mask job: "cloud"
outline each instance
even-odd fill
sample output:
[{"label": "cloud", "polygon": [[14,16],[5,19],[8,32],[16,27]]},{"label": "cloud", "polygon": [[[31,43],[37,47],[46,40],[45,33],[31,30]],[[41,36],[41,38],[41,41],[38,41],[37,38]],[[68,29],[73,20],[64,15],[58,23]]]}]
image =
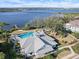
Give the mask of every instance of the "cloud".
[{"label": "cloud", "polygon": [[62,8],[60,7],[67,8],[74,8],[72,7],[77,8],[78,8],[79,4],[79,3],[75,3],[77,4],[73,3],[61,2],[62,3],[54,2],[48,3],[50,2],[46,3],[42,4],[44,3],[31,3],[26,5],[26,4],[23,6],[32,7],[57,7]]},{"label": "cloud", "polygon": [[79,0],[0,0],[0,7],[57,7],[70,8],[70,7],[73,8],[71,7],[79,8]]}]

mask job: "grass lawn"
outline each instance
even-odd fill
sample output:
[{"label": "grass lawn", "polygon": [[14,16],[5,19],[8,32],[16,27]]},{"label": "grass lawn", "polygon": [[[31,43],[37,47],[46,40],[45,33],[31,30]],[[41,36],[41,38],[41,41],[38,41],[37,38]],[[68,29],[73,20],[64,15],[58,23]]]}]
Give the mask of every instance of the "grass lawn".
[{"label": "grass lawn", "polygon": [[65,56],[71,53],[69,48],[65,48],[63,49],[58,51],[57,54],[57,58],[60,59]]},{"label": "grass lawn", "polygon": [[74,16],[79,16],[79,13],[67,13],[63,15],[67,16],[71,16],[76,17]]},{"label": "grass lawn", "polygon": [[[56,51],[58,52],[52,55],[49,55],[42,58],[38,58],[41,59],[56,59],[57,56],[59,58],[60,58],[66,55],[68,55],[70,52],[69,48],[66,48],[64,49]],[[56,57],[55,57],[55,56],[56,56]],[[61,56],[61,57],[60,57],[60,56]]]},{"label": "grass lawn", "polygon": [[56,58],[51,55],[49,55],[42,58],[38,58],[41,59],[54,59]]},{"label": "grass lawn", "polygon": [[74,46],[72,46],[72,48],[75,52],[75,53],[79,54],[79,43]]},{"label": "grass lawn", "polygon": [[79,38],[79,33],[75,32],[73,32],[72,35],[76,37],[78,40]]}]

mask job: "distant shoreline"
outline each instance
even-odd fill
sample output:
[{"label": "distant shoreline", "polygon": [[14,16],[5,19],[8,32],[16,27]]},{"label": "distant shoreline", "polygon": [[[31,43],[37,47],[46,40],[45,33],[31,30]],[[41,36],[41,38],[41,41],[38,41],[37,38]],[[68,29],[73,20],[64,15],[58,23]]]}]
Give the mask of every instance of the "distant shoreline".
[{"label": "distant shoreline", "polygon": [[27,8],[24,7],[20,8],[22,7],[18,7],[14,8],[0,8],[0,12],[20,12],[26,10],[26,11],[29,10],[79,10],[79,8],[49,8],[51,7],[47,8],[37,7],[25,7]]}]

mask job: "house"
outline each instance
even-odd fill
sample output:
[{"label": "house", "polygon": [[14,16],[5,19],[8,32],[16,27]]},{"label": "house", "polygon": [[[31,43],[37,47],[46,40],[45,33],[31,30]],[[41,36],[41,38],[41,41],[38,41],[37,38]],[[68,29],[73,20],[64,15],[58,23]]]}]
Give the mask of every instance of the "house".
[{"label": "house", "polygon": [[79,32],[79,20],[77,19],[78,20],[70,21],[70,22],[65,24],[65,28],[68,30],[71,30],[73,32]]},{"label": "house", "polygon": [[41,54],[41,56],[52,52],[54,53],[54,52],[57,48],[58,47],[58,43],[54,41],[56,40],[55,39],[50,37],[51,36],[46,35],[43,31],[31,32],[33,31],[29,32],[31,31],[27,32],[26,32],[22,34],[23,33],[19,34],[12,34],[10,38],[11,42],[15,43],[14,44],[14,50],[15,48],[16,52],[20,52],[21,54],[26,56],[29,57],[33,56],[38,57],[40,57]]}]

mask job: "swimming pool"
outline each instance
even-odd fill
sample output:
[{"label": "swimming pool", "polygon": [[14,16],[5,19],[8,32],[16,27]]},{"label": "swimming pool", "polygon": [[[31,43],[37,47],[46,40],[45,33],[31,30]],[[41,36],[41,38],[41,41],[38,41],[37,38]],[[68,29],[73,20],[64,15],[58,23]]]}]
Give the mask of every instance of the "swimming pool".
[{"label": "swimming pool", "polygon": [[18,37],[23,38],[21,39],[27,38],[31,36],[33,36],[33,32],[26,32],[28,33],[19,34]]}]

